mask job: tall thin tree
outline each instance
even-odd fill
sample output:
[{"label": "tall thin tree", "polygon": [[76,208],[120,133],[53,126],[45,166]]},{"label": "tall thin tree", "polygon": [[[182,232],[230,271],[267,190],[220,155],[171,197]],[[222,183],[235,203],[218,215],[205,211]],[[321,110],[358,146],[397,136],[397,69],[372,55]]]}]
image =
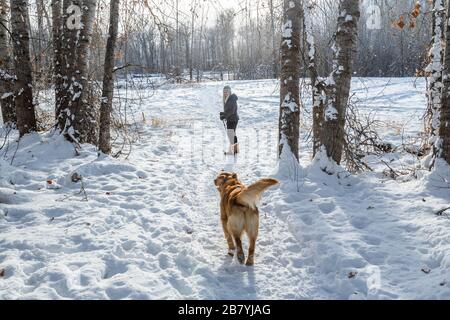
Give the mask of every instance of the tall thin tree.
[{"label": "tall thin tree", "polygon": [[63,98],[64,74],[63,68],[64,66],[63,52],[62,13],[62,0],[51,0],[52,16],[52,34],[53,56],[54,79],[55,89],[55,116],[57,117],[60,115],[62,102]]},{"label": "tall thin tree", "polygon": [[279,139],[279,156],[283,154],[285,148],[289,150],[298,160],[299,156],[299,130],[300,108],[299,77],[300,55],[299,47],[300,43],[300,32],[301,6],[299,0],[284,0],[284,9],[281,50],[281,68],[280,91]]},{"label": "tall thin tree", "polygon": [[32,66],[30,58],[30,53],[29,42],[30,38],[27,21],[29,21],[28,8],[28,0],[10,0],[11,14],[11,20],[12,38],[14,58],[14,65],[17,79],[15,83],[15,102],[17,117],[17,126],[21,136],[36,130],[36,122],[35,109],[33,101],[33,89]]},{"label": "tall thin tree", "polygon": [[335,34],[332,48],[334,53],[332,72],[328,80],[327,99],[324,111],[324,118],[323,129],[321,135],[321,145],[325,146],[326,152],[328,157],[333,159],[337,164],[341,163],[344,145],[346,112],[349,98],[352,75],[354,54],[356,49],[357,33],[357,28],[360,15],[359,0],[340,0],[339,5],[339,13],[337,26],[337,30]]},{"label": "tall thin tree", "polygon": [[279,64],[276,44],[276,39],[275,24],[275,20],[274,7],[273,0],[269,0],[270,20],[271,29],[272,37],[272,53],[273,57],[272,68],[273,78],[277,79],[278,75]]},{"label": "tall thin tree", "polygon": [[63,74],[64,84],[62,90],[58,119],[60,128],[65,137],[71,141],[79,143],[98,143],[97,129],[98,125],[96,120],[94,107],[87,102],[89,86],[88,75],[88,67],[91,41],[97,0],[64,0],[63,5],[62,34],[64,38],[63,65]]},{"label": "tall thin tree", "polygon": [[445,32],[444,28],[445,20],[445,9],[444,0],[433,0],[432,25],[432,34],[431,47],[429,54],[430,62],[426,69],[426,71],[430,74],[427,91],[428,104],[427,117],[427,126],[429,130],[430,137],[429,142],[432,148],[432,154],[430,161],[427,165],[431,168],[434,164],[437,155],[439,150],[440,110],[442,105],[443,69],[443,61],[444,49],[443,44],[445,41]]},{"label": "tall thin tree", "polygon": [[9,19],[8,17],[9,7],[6,0],[0,0],[0,104],[2,113],[3,123],[8,126],[15,126],[17,121],[13,95],[14,87],[14,77],[12,71],[12,67],[11,54],[9,46],[8,31],[8,23]]},{"label": "tall thin tree", "polygon": [[308,0],[303,0],[304,28],[304,36],[307,45],[308,69],[310,75],[312,92],[313,118],[313,157],[317,154],[321,147],[321,139],[320,139],[323,127],[324,117],[324,105],[326,93],[325,88],[326,88],[324,78],[320,77],[317,67],[316,43],[314,34],[312,16],[313,9],[316,4],[315,2]]},{"label": "tall thin tree", "polygon": [[[443,101],[440,112],[440,131],[439,129],[440,140],[437,144],[439,150],[438,155],[444,158],[450,165],[450,78],[448,75],[450,74],[450,24],[445,22],[445,38],[444,61],[443,74],[448,76],[442,77],[444,78],[444,84],[442,94]],[[446,15],[446,21],[448,21],[450,14],[450,0],[447,0],[445,9]]]},{"label": "tall thin tree", "polygon": [[115,49],[118,35],[119,13],[120,0],[110,0],[110,12],[109,35],[107,42],[105,57],[104,70],[103,87],[100,114],[99,149],[103,152],[107,154],[111,152],[111,138],[110,134],[112,106],[114,87],[114,80],[113,76],[115,61]]}]

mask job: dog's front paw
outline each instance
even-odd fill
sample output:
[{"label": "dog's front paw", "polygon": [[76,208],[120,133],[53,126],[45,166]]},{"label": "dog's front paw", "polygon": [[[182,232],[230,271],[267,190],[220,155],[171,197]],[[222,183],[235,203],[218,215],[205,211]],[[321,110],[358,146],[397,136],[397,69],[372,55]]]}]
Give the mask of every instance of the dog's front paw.
[{"label": "dog's front paw", "polygon": [[237,254],[237,258],[239,262],[239,263],[243,264],[245,260],[245,254],[243,253],[239,253]]},{"label": "dog's front paw", "polygon": [[228,254],[230,257],[234,257],[235,253],[235,249],[230,249],[228,250]]},{"label": "dog's front paw", "polygon": [[247,259],[246,264],[245,262],[246,266],[253,266],[254,264],[254,258],[251,256],[250,255]]}]

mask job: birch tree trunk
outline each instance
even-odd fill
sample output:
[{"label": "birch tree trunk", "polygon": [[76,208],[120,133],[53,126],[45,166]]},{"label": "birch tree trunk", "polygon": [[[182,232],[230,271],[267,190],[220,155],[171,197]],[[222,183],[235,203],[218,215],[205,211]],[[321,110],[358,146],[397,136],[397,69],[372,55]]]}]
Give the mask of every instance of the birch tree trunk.
[{"label": "birch tree trunk", "polygon": [[300,42],[300,18],[301,8],[299,0],[284,0],[284,11],[281,50],[281,68],[280,91],[280,106],[279,129],[279,156],[286,152],[285,148],[295,156],[298,161],[299,155],[299,123],[300,111],[299,78],[300,54],[299,48]]},{"label": "birch tree trunk", "polygon": [[176,81],[177,83],[181,83],[181,76],[180,57],[180,38],[179,17],[179,0],[175,0],[176,2],[176,31],[175,58],[175,73]]},{"label": "birch tree trunk", "polygon": [[110,134],[112,105],[113,97],[114,83],[113,74],[115,62],[115,49],[118,35],[119,13],[120,0],[110,0],[110,16],[109,35],[106,48],[104,68],[103,88],[100,115],[99,148],[104,153],[109,154],[111,151],[111,138]]},{"label": "birch tree trunk", "polygon": [[44,19],[44,5],[43,0],[36,0],[37,28],[38,28],[37,37],[38,37],[37,42],[37,52],[35,58],[35,63],[38,74],[40,78],[42,75],[42,69],[44,68],[43,64],[44,58],[43,51],[44,27],[43,28]]},{"label": "birch tree trunk", "polygon": [[188,65],[189,63],[189,70],[190,80],[192,83],[193,79],[193,64],[194,46],[195,28],[196,8],[196,4],[194,4],[194,5],[191,10],[192,10],[191,29],[190,49],[189,60]]},{"label": "birch tree trunk", "polygon": [[80,143],[98,143],[97,129],[97,125],[94,106],[90,106],[87,100],[87,92],[89,88],[88,73],[87,75],[90,50],[90,45],[91,41],[96,8],[96,0],[65,0],[63,4],[63,25],[64,49],[63,53],[64,67],[64,77],[65,83],[63,87],[63,92],[61,96],[61,109],[58,116],[60,128],[62,132],[69,141]]},{"label": "birch tree trunk", "polygon": [[163,33],[161,31],[160,38],[160,72],[164,74],[166,73],[166,56],[165,45],[165,41]]},{"label": "birch tree trunk", "polygon": [[430,169],[434,165],[434,161],[438,152],[439,146],[440,114],[440,109],[443,101],[442,99],[443,77],[443,61],[444,49],[443,44],[445,41],[445,31],[444,27],[445,21],[445,11],[444,0],[433,0],[432,36],[431,47],[429,54],[431,61],[426,70],[430,75],[427,93],[428,103],[428,124],[430,136],[429,143],[433,149],[430,161],[427,165]]},{"label": "birch tree trunk", "polygon": [[61,106],[63,99],[63,90],[64,82],[63,75],[64,73],[63,68],[64,64],[63,53],[62,12],[62,0],[51,0],[52,16],[52,35],[53,55],[54,73],[55,95],[55,116],[58,120],[61,110]]},{"label": "birch tree trunk", "polygon": [[339,7],[339,14],[337,28],[334,38],[333,48],[334,56],[332,73],[327,81],[327,99],[324,114],[324,119],[323,128],[321,136],[321,145],[325,146],[326,152],[328,157],[333,159],[337,164],[341,163],[344,145],[345,125],[346,111],[349,97],[352,74],[352,67],[357,38],[357,26],[360,15],[359,0],[340,0]]},{"label": "birch tree trunk", "polygon": [[[437,143],[438,155],[446,160],[450,165],[450,90],[450,29],[450,24],[445,22],[445,38],[444,61],[444,68],[443,72],[444,76],[444,84],[442,94],[443,101],[440,112],[440,132],[439,130],[440,138]],[[445,9],[446,15],[446,22],[450,17],[450,0],[447,0]]]},{"label": "birch tree trunk", "polygon": [[278,76],[278,68],[279,64],[276,46],[276,39],[275,24],[274,9],[273,0],[269,0],[270,19],[271,21],[272,41],[272,47],[273,63],[272,70],[273,74],[273,78],[276,79]]},{"label": "birch tree trunk", "polygon": [[0,0],[0,103],[3,122],[5,126],[15,126],[17,122],[13,91],[14,91],[14,77],[12,71],[12,62],[10,56],[11,52],[8,45],[8,11],[8,5],[6,0]]},{"label": "birch tree trunk", "polygon": [[11,22],[14,59],[14,64],[17,79],[15,83],[15,102],[17,118],[17,125],[21,137],[26,134],[36,130],[36,123],[35,110],[33,102],[33,98],[32,67],[30,58],[29,39],[28,25],[27,24],[29,18],[28,13],[28,0],[10,0],[11,14]]},{"label": "birch tree trunk", "polygon": [[324,107],[326,92],[325,93],[326,87],[324,81],[319,75],[316,64],[316,47],[312,19],[312,9],[314,4],[307,0],[303,1],[304,31],[304,36],[306,40],[308,55],[308,70],[310,75],[312,92],[313,118],[313,157],[317,154],[321,146],[321,134],[323,129],[324,115]]},{"label": "birch tree trunk", "polygon": [[[62,14],[59,23],[60,28],[56,29],[54,24],[59,20],[56,13],[52,19],[58,19],[53,21],[53,32],[58,36],[53,38],[54,44],[54,49],[57,50],[54,57],[55,61],[55,69],[56,75],[55,83],[60,87],[56,86],[56,113],[55,115],[58,122],[59,129],[67,138],[66,129],[71,125],[70,105],[72,97],[69,88],[69,83],[72,71],[71,68],[74,63],[74,59],[75,49],[73,32],[78,30],[71,31],[68,27],[69,16],[69,8],[73,1],[65,0],[60,0],[55,3],[62,2]],[[81,23],[81,16],[76,17],[77,21],[71,20],[70,23]],[[72,3],[80,8],[80,14],[81,14],[80,1]],[[58,8],[53,8],[53,10],[58,10]],[[60,82],[58,84],[58,77]]]}]

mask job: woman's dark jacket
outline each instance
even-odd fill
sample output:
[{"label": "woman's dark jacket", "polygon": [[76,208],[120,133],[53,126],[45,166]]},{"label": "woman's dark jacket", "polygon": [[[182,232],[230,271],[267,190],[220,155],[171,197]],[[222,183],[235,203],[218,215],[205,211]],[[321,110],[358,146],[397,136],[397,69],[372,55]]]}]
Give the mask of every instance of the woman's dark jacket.
[{"label": "woman's dark jacket", "polygon": [[228,99],[224,107],[224,111],[221,115],[221,120],[225,120],[228,122],[238,122],[239,118],[238,113],[238,107],[237,103],[238,97],[234,94],[232,94]]}]

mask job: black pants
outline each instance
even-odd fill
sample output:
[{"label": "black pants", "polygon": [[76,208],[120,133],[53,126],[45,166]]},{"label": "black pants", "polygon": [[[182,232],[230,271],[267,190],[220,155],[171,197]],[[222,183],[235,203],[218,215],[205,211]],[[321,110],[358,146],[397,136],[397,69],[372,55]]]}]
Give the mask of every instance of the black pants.
[{"label": "black pants", "polygon": [[[238,121],[227,121],[227,129],[230,130],[235,130],[236,133],[237,125],[238,125]],[[239,142],[238,141],[236,134],[235,135],[235,142],[234,142],[235,144]]]}]

